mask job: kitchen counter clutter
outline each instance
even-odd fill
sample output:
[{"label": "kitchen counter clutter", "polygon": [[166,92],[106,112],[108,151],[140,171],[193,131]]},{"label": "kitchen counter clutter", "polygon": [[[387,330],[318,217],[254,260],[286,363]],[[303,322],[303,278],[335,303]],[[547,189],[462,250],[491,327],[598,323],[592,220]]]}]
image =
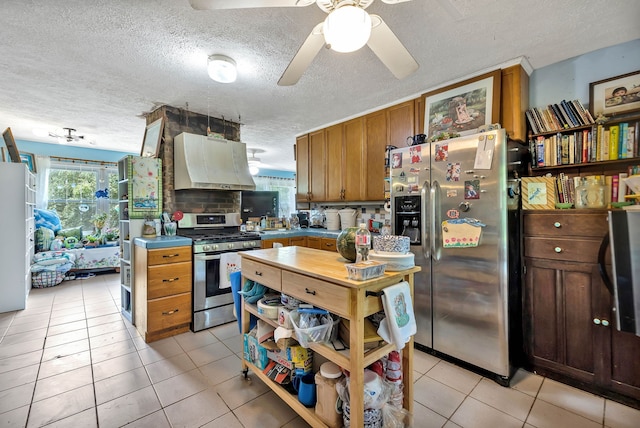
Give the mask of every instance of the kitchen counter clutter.
[{"label": "kitchen counter clutter", "polygon": [[[242,364],[246,375],[248,368],[266,384],[308,423],[315,428],[331,426],[320,417],[312,407],[307,407],[301,401],[308,404],[306,391],[300,399],[286,387],[283,377],[292,376],[300,391],[307,390],[303,384],[311,377],[303,377],[310,365],[305,363],[308,350],[336,364],[349,374],[349,404],[348,415],[351,427],[363,427],[368,418],[375,416],[377,408],[365,410],[364,386],[369,384],[365,368],[376,367],[380,376],[392,373],[396,376],[402,372],[403,386],[401,390],[404,396],[395,402],[411,413],[413,406],[413,336],[407,336],[403,350],[397,352],[396,345],[380,340],[376,343],[365,346],[365,328],[370,316],[384,310],[380,292],[389,287],[406,281],[407,296],[412,298],[414,274],[421,269],[417,267],[398,272],[386,272],[382,276],[363,281],[351,280],[347,276],[346,261],[338,253],[297,246],[290,246],[242,252],[242,283],[260,285],[291,300],[306,302],[322,313],[330,312],[336,324],[341,319],[348,321],[349,329],[342,329],[344,349],[338,350],[331,343],[317,342],[306,343],[307,349],[284,339],[278,340],[276,349],[269,350],[260,346],[260,338],[263,334],[265,326],[270,326],[279,333],[280,317],[276,320],[264,316],[256,305],[243,300],[242,328],[246,345]],[[256,316],[259,321],[257,338],[249,339],[250,315]]]}]

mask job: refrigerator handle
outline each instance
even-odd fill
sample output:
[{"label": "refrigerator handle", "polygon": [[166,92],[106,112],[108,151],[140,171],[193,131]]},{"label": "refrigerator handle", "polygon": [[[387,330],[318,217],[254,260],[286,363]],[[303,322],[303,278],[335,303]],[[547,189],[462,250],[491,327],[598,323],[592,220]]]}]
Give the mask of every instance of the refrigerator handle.
[{"label": "refrigerator handle", "polygon": [[430,196],[430,230],[431,228],[430,238],[431,256],[433,261],[439,261],[441,257],[441,244],[442,240],[441,233],[441,221],[440,217],[441,209],[440,186],[438,181],[433,181],[431,185]]},{"label": "refrigerator handle", "polygon": [[426,210],[430,209],[430,198],[431,200],[430,191],[430,185],[428,181],[424,181],[421,191],[421,205],[420,209],[421,217],[421,241],[422,251],[425,259],[430,259],[430,243],[429,236],[430,234],[427,228],[430,227],[428,211]]}]

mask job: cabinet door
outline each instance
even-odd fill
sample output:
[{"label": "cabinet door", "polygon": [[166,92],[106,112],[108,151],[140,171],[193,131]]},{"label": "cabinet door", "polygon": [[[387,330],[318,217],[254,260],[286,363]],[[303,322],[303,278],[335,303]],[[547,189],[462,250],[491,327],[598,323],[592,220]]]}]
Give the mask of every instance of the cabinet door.
[{"label": "cabinet door", "polygon": [[525,112],[528,108],[529,102],[529,77],[521,65],[516,65],[502,70],[501,81],[501,115],[500,122],[505,129],[510,139],[521,141],[527,141],[526,134]]},{"label": "cabinet door", "polygon": [[425,129],[424,123],[425,115],[425,96],[422,96],[414,100],[414,134],[426,134]]},{"label": "cabinet door", "polygon": [[365,167],[366,175],[366,180],[365,199],[371,201],[384,200],[384,186],[385,170],[384,166],[385,150],[387,143],[387,115],[385,110],[372,113],[365,117],[366,128],[366,163]]},{"label": "cabinet door", "polygon": [[309,134],[309,161],[310,169],[309,173],[310,193],[310,201],[326,201],[326,178],[325,174],[326,166],[326,147],[325,130],[323,129]]},{"label": "cabinet door", "polygon": [[[366,186],[365,164],[364,129],[364,118],[360,117],[344,123],[344,164],[343,168],[344,186],[343,198],[347,201],[359,201],[366,200],[365,190]],[[332,171],[327,177],[332,177]]]},{"label": "cabinet door", "polygon": [[343,174],[345,170],[344,154],[343,124],[337,124],[326,129],[325,133],[326,143],[326,168],[329,168],[326,172],[326,201],[339,201],[344,199],[344,183]]},{"label": "cabinet door", "polygon": [[321,249],[328,251],[337,251],[337,243],[336,239],[332,238],[321,238]]},{"label": "cabinet door", "polygon": [[321,237],[316,237],[308,236],[307,239],[307,247],[310,248],[317,249],[321,249],[322,247]]},{"label": "cabinet door", "polygon": [[289,245],[292,246],[297,246],[306,247],[307,245],[307,237],[305,236],[298,236],[300,237],[295,237],[289,238]]},{"label": "cabinet door", "polygon": [[304,135],[296,138],[296,145],[295,149],[296,159],[296,201],[301,202],[307,202],[309,198],[309,176],[310,172],[309,157],[310,153],[309,148],[309,135]]},{"label": "cabinet door", "polygon": [[526,258],[524,325],[524,334],[528,356],[536,367],[545,368],[591,383],[595,382],[594,374],[598,369],[596,360],[601,361],[604,350],[602,346],[605,332],[593,323],[593,303],[599,284],[594,279],[598,268],[592,264],[561,262],[549,260]]},{"label": "cabinet door", "polygon": [[403,147],[406,143],[407,137],[414,135],[415,130],[414,121],[415,117],[414,112],[414,99],[406,102],[387,108],[388,127],[388,138],[389,144],[399,147]]},{"label": "cabinet door", "polygon": [[262,240],[261,243],[261,248],[264,249],[268,248],[272,248],[274,247],[273,243],[279,243],[283,245],[284,246],[288,246],[289,244],[289,238],[274,238],[272,239]]}]

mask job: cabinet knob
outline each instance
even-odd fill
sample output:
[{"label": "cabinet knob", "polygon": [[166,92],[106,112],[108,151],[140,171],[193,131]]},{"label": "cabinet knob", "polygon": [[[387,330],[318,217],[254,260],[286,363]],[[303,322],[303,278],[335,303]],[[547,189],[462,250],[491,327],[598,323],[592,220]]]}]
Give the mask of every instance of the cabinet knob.
[{"label": "cabinet knob", "polygon": [[601,324],[601,320],[597,318],[594,318],[593,321],[594,324],[599,325]]},{"label": "cabinet knob", "polygon": [[562,252],[562,248],[560,247],[555,247],[554,250],[556,253],[560,253]]},{"label": "cabinet knob", "polygon": [[602,325],[606,327],[609,326],[609,322],[606,320],[602,320]]},{"label": "cabinet knob", "polygon": [[555,222],[554,225],[554,227],[559,228],[561,227],[561,223],[559,222]]}]

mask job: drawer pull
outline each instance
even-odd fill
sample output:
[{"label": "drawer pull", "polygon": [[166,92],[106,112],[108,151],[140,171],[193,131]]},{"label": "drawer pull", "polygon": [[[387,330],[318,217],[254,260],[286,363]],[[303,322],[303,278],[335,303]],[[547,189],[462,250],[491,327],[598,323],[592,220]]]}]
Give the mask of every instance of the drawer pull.
[{"label": "drawer pull", "polygon": [[310,290],[307,288],[305,288],[305,292],[312,295],[316,295],[316,291],[314,290]]},{"label": "drawer pull", "polygon": [[179,311],[178,307],[177,309],[165,312],[162,312],[162,315],[171,315],[178,312]]},{"label": "drawer pull", "polygon": [[554,250],[556,253],[560,253],[562,252],[562,248],[560,247],[555,247]]},{"label": "drawer pull", "polygon": [[594,324],[599,325],[601,324],[601,320],[597,318],[594,318],[593,321]]},{"label": "drawer pull", "polygon": [[174,278],[164,279],[163,278],[163,282],[173,282],[179,280],[179,277]]},{"label": "drawer pull", "polygon": [[555,228],[559,228],[561,227],[561,223],[559,222],[555,222],[554,225]]},{"label": "drawer pull", "polygon": [[163,258],[170,258],[177,257],[180,255],[178,254],[169,254],[167,255],[163,255]]},{"label": "drawer pull", "polygon": [[609,326],[609,322],[606,320],[602,320],[602,325],[606,327]]},{"label": "drawer pull", "polygon": [[258,276],[262,276],[262,272],[256,271],[255,270],[255,275]]}]

